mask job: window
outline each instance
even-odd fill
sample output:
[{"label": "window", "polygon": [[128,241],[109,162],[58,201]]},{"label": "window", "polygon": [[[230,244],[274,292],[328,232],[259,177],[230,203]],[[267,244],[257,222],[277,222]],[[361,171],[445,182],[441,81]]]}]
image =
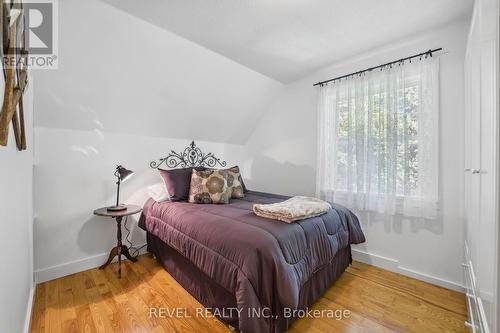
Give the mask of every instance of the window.
[{"label": "window", "polygon": [[415,63],[398,66],[368,73],[321,87],[319,102],[319,143],[317,188],[319,196],[355,209],[376,211],[393,215],[398,214],[434,218],[437,212],[438,180],[438,61],[432,58]]}]

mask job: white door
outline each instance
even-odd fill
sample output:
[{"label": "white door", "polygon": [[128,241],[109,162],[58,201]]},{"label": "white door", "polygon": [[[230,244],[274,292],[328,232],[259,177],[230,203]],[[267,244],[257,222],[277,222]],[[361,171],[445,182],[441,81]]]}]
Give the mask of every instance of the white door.
[{"label": "white door", "polygon": [[469,251],[474,284],[468,283],[470,295],[476,295],[478,299],[471,299],[473,317],[477,314],[477,318],[471,318],[482,331],[496,332],[497,323],[498,243],[497,210],[498,166],[497,162],[498,148],[497,129],[498,125],[497,100],[497,20],[498,0],[477,0],[468,41],[465,68],[465,96],[466,103],[465,126],[465,210],[466,224],[465,237]]}]

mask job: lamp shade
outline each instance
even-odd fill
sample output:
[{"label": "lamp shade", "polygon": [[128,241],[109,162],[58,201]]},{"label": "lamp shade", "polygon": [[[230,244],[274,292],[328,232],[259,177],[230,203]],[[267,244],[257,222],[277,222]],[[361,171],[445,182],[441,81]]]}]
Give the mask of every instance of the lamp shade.
[{"label": "lamp shade", "polygon": [[131,177],[134,173],[133,171],[127,169],[120,165],[117,168],[116,173],[117,171],[117,177],[119,177],[120,181],[124,182],[125,181]]},{"label": "lamp shade", "polygon": [[116,205],[108,207],[107,208],[108,211],[120,211],[125,210],[127,209],[125,205],[121,205],[120,202],[120,184],[130,178],[134,173],[133,171],[127,169],[120,165],[119,164],[116,168],[114,175],[118,178],[117,183],[116,181],[117,189]]}]

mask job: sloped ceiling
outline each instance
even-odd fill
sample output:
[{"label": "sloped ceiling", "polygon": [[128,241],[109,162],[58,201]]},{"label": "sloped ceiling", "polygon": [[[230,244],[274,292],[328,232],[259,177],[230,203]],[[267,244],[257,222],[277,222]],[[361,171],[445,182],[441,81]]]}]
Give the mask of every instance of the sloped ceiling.
[{"label": "sloped ceiling", "polygon": [[322,66],[409,34],[414,34],[468,15],[473,0],[272,0],[65,0],[59,2],[59,69],[34,71],[35,127],[102,132],[106,131],[153,136],[245,144],[272,101],[289,81]]},{"label": "sloped ceiling", "polygon": [[103,132],[115,132],[140,135],[234,143],[245,143],[270,101],[282,87],[280,83],[188,40],[98,0],[59,0],[59,68],[55,70],[41,70],[33,72],[35,88],[35,126],[49,128]]},{"label": "sloped ceiling", "polygon": [[474,0],[257,0],[102,0],[127,12],[206,47],[258,72],[285,83],[290,82],[310,72],[345,58],[418,33],[431,30],[470,15]]}]

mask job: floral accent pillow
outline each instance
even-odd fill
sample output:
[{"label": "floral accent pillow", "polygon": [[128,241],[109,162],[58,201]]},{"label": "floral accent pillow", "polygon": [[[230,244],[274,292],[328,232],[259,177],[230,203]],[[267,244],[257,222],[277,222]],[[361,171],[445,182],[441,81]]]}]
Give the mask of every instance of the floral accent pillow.
[{"label": "floral accent pillow", "polygon": [[198,171],[193,168],[192,172],[189,196],[189,203],[210,204],[227,204],[231,195],[227,182],[228,174],[227,170],[210,170]]},{"label": "floral accent pillow", "polygon": [[231,198],[243,198],[244,196],[245,189],[243,184],[243,180],[241,176],[240,171],[238,166],[233,167],[225,170],[228,172],[227,182]]}]

